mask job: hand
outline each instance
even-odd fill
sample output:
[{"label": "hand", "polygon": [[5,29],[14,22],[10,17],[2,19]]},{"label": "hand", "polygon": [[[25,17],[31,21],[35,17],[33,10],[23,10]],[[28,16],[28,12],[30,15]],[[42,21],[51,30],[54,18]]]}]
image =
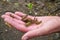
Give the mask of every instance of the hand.
[{"label": "hand", "polygon": [[[23,32],[28,32],[26,33],[22,36],[22,40],[26,40],[33,37],[40,36],[52,33],[60,31],[60,17],[54,16],[48,16],[36,17],[38,21],[42,21],[42,23],[38,25],[33,24],[28,27],[25,26],[25,21],[24,23],[21,19],[21,16],[27,15],[20,12],[15,12],[15,14],[13,14],[9,12],[7,13],[3,15],[2,14],[2,18],[5,18],[3,19],[17,29]],[[30,16],[27,17],[33,19],[35,18],[31,16]],[[9,15],[11,15],[15,18],[13,18]]]}]

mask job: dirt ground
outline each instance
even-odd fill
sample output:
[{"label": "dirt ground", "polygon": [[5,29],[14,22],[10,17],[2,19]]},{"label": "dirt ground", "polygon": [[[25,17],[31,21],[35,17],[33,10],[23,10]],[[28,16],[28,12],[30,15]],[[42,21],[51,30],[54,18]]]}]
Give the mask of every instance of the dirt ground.
[{"label": "dirt ground", "polygon": [[[38,16],[60,16],[60,0],[0,0],[0,16],[5,13],[6,12],[11,12],[20,11],[29,15],[31,15],[35,16],[33,15]],[[21,40],[21,38],[24,33],[21,32],[12,27],[8,27],[7,24],[6,26],[2,18],[0,17],[0,40]],[[30,40],[60,40],[60,33],[56,33],[52,34],[45,36],[37,37]],[[27,4],[28,4],[31,3],[33,4],[32,12],[31,13],[27,6]]]}]

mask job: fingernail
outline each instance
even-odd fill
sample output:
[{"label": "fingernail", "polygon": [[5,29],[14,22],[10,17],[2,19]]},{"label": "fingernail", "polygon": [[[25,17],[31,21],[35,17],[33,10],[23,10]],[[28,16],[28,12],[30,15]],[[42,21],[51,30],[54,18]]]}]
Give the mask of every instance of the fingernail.
[{"label": "fingernail", "polygon": [[20,12],[15,12],[15,14],[18,14]]},{"label": "fingernail", "polygon": [[6,19],[3,20],[6,21],[7,21],[7,17]]},{"label": "fingernail", "polygon": [[23,40],[27,40],[29,38],[27,37],[23,38],[21,39]]},{"label": "fingernail", "polygon": [[0,16],[3,18],[5,18],[5,15]]}]

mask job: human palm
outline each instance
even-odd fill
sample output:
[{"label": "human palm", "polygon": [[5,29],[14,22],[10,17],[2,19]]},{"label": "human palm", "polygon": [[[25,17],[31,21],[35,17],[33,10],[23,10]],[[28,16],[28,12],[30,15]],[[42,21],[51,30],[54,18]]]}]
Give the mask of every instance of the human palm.
[{"label": "human palm", "polygon": [[[27,15],[20,12],[15,12],[15,14],[10,13],[12,12],[7,12],[6,14],[2,15],[2,18],[4,18],[4,21],[7,22],[17,29],[23,32],[27,32],[28,33],[24,33],[26,34],[22,36],[22,40],[26,40],[33,37],[38,36],[39,36],[52,33],[55,32],[60,31],[60,26],[59,28],[60,24],[60,20],[59,17],[55,16],[45,16],[39,17],[41,16],[38,17],[37,15],[36,19],[39,21],[42,21],[39,25],[33,24],[27,27],[28,26],[25,26],[26,23],[21,20],[23,15],[24,16]],[[34,20],[34,17],[29,15],[28,16],[27,18],[32,18],[30,19]],[[12,16],[13,17],[10,16],[11,14]]]}]

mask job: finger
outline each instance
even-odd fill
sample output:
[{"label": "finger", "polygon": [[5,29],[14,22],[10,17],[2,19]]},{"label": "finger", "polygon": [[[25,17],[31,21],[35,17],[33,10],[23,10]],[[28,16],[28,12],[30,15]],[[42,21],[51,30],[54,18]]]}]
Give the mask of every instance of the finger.
[{"label": "finger", "polygon": [[11,12],[6,12],[5,14],[0,17],[4,18],[8,15],[9,16],[13,13]]},{"label": "finger", "polygon": [[19,16],[15,14],[10,13],[12,14],[10,15],[14,18],[21,20],[22,18]]},{"label": "finger", "polygon": [[[15,14],[22,17],[28,15],[21,12],[15,12]],[[35,18],[29,15],[26,17],[29,18],[33,19]]]},{"label": "finger", "polygon": [[2,15],[1,18],[5,18],[5,15]]},{"label": "finger", "polygon": [[[52,21],[54,22],[50,21],[44,24],[41,28],[30,31],[26,33],[22,36],[22,40],[26,40],[33,37],[40,36],[47,34],[53,33],[51,32],[55,29],[57,29],[55,28],[59,25],[57,24],[56,20],[54,20]],[[56,25],[53,24],[55,24],[56,22]]]},{"label": "finger", "polygon": [[4,14],[9,16],[14,13],[11,12],[7,12]]},{"label": "finger", "polygon": [[7,15],[2,15],[1,17],[4,19],[8,17]]},{"label": "finger", "polygon": [[21,12],[16,12],[14,13],[20,16],[24,16],[27,15]]},{"label": "finger", "polygon": [[20,24],[24,24],[24,25],[26,24],[22,21],[14,18],[13,20]]},{"label": "finger", "polygon": [[6,12],[5,14],[0,17],[4,18],[8,15],[9,16],[14,13],[10,12]]},{"label": "finger", "polygon": [[18,30],[19,30],[23,32],[27,32],[28,31],[27,28],[23,25],[18,23],[12,19],[10,18],[5,18],[4,21],[8,23],[14,27]]},{"label": "finger", "polygon": [[12,17],[20,20],[22,18],[18,16],[11,12],[6,12],[5,15],[8,15]]}]

